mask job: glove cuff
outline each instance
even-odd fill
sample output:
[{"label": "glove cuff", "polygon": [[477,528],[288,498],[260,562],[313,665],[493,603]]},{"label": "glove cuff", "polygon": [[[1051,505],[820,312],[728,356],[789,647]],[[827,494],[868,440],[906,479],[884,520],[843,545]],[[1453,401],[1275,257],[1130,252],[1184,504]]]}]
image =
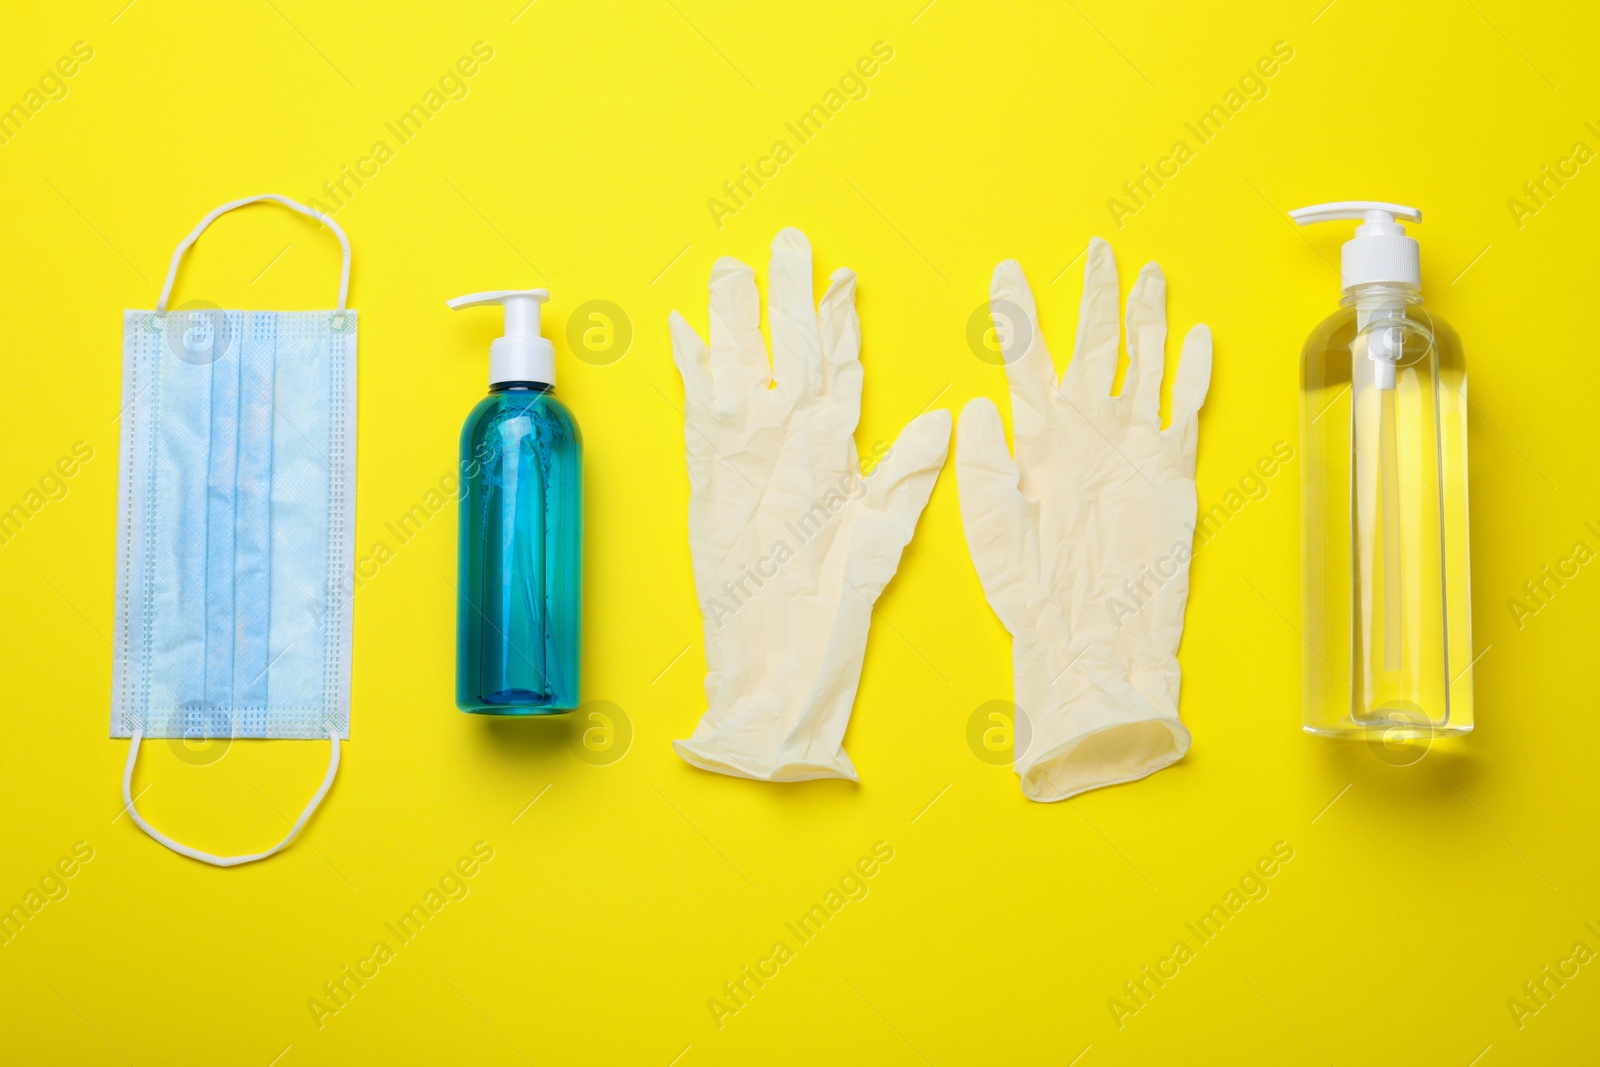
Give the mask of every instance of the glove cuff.
[{"label": "glove cuff", "polygon": [[[821,664],[801,666],[791,662],[768,665],[768,670],[740,672],[737,687],[721,683],[711,695],[711,705],[690,738],[673,742],[679,756],[698,768],[728,775],[766,781],[801,781],[822,778],[860,779],[842,744],[860,678],[871,608],[861,597],[841,604]],[[731,680],[715,669],[711,673],[725,683]]]},{"label": "glove cuff", "polygon": [[1040,803],[1058,801],[1089,790],[1143,778],[1183,758],[1191,745],[1190,734],[1176,714],[1176,678],[1172,682],[1169,702],[1165,671],[1145,672],[1162,681],[1152,694],[1139,678],[1130,679],[1115,657],[1090,646],[1064,656],[1045,646],[1018,638],[1014,645],[1015,689],[1019,716],[1026,716],[1029,738],[1015,759],[1015,771],[1021,776],[1024,795]]},{"label": "glove cuff", "polygon": [[694,738],[673,741],[674,749],[681,758],[695,767],[731,776],[763,781],[790,782],[827,778],[840,778],[859,782],[859,777],[847,754],[839,747],[830,752],[818,751],[766,753],[756,746],[746,745],[744,751],[713,733],[703,737],[698,729]]}]

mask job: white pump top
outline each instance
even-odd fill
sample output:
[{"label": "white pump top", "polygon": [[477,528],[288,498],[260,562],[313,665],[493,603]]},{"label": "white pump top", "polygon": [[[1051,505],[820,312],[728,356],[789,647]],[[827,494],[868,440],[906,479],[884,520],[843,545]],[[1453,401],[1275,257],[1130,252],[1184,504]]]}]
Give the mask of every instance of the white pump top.
[{"label": "white pump top", "polygon": [[1343,288],[1347,293],[1355,286],[1380,282],[1420,289],[1420,258],[1418,242],[1408,236],[1397,220],[1420,223],[1423,217],[1418,209],[1385,202],[1345,201],[1318,205],[1289,211],[1291,218],[1301,225],[1323,221],[1362,220],[1354,238],[1342,246],[1341,275]]},{"label": "white pump top", "polygon": [[490,384],[516,381],[535,382],[553,386],[555,382],[554,345],[540,334],[540,308],[550,297],[547,289],[488,291],[461,296],[446,302],[452,310],[502,304],[505,314],[505,335],[492,341],[490,351]]}]

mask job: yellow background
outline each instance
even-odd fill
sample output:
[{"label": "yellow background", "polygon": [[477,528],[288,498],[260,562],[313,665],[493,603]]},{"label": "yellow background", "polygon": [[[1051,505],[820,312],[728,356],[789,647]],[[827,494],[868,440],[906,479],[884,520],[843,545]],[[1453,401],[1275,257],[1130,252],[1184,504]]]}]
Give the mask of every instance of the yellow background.
[{"label": "yellow background", "polygon": [[[1496,1],[998,5],[961,0],[767,5],[706,0],[360,5],[106,0],[14,10],[0,39],[0,103],[18,101],[77,40],[95,55],[0,151],[5,219],[0,505],[18,503],[78,440],[95,456],[1,551],[0,905],[18,902],[80,840],[95,856],[0,953],[5,1062],[93,1064],[972,1062],[1554,1064],[1591,1056],[1600,1032],[1600,969],[1590,963],[1519,1027],[1506,1003],[1600,927],[1593,748],[1600,579],[1591,564],[1519,628],[1507,602],[1600,524],[1592,302],[1600,178],[1591,162],[1520,226],[1506,202],[1600,127],[1593,5]],[[923,407],[1004,395],[1003,376],[964,340],[998,259],[1018,257],[1035,285],[1059,362],[1069,355],[1086,240],[1112,239],[1125,282],[1151,257],[1168,271],[1174,334],[1205,320],[1216,334],[1215,372],[1201,427],[1198,485],[1204,511],[1281,440],[1297,445],[1296,369],[1301,340],[1335,304],[1341,224],[1295,232],[1287,208],[1359,196],[1421,205],[1425,294],[1465,339],[1470,369],[1477,733],[1406,768],[1299,732],[1298,466],[1292,462],[1196,556],[1182,659],[1191,755],[1153,778],[1047,807],[1023,801],[1012,771],[976,759],[965,732],[975,708],[1010,696],[1009,645],[969,565],[947,468],[874,625],[847,745],[863,781],[771,786],[700,773],[670,751],[703,711],[700,625],[687,553],[681,395],[666,336],[671,308],[704,329],[709,267],[725,253],[765,269],[769,239],[784,224],[810,234],[820,282],[837,265],[858,270],[866,379],[860,443],[889,439]],[[493,313],[451,314],[444,299],[483,288],[548,285],[560,383],[586,434],[585,696],[619,705],[635,735],[621,760],[595,767],[572,753],[580,724],[470,719],[452,707],[454,515],[435,516],[355,597],[353,736],[337,786],[301,841],[269,863],[218,871],[164,851],[118,815],[124,743],[107,739],[122,308],[152,308],[173,245],[216,203],[261,191],[308,199],[383,138],[396,152],[337,215],[356,248],[351,303],[361,311],[358,552],[453,469],[459,424],[483,391]],[[152,821],[202,848],[242,852],[276,839],[323,773],[323,745],[265,741],[186,751],[147,743],[136,785]],[[176,298],[251,308],[329,307],[337,266],[334,241],[291,213],[263,206],[226,217],[186,263]],[[719,230],[705,204],[880,40],[895,53],[835,119]],[[495,859],[320,1030],[308,1004],[480,840]],[[1156,961],[1278,841],[1295,853],[1254,901],[1120,1029],[1106,1003]],[[624,308],[635,334],[625,358],[603,367],[575,359],[565,331],[572,309],[597,298]],[[784,930],[880,840],[895,856],[809,945]],[[1184,131],[1280,40],[1295,54],[1208,145]],[[384,131],[481,39],[495,54],[407,145]],[[1196,157],[1119,229],[1106,202],[1182,137]],[[782,938],[796,957],[719,1029],[706,1003]]]}]

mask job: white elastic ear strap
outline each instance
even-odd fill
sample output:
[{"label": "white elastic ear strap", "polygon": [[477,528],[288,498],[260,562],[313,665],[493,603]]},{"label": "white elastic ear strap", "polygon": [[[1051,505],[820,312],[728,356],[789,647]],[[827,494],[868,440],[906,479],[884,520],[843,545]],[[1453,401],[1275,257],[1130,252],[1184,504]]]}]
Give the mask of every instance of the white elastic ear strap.
[{"label": "white elastic ear strap", "polygon": [[342,228],[330,217],[301,203],[277,194],[263,194],[231,201],[216,208],[206,215],[189,235],[177,246],[156,306],[157,313],[165,313],[180,264],[185,253],[214,221],[223,214],[243,206],[260,201],[274,201],[328,226],[340,242],[343,253],[337,311],[342,315],[346,310],[351,261],[350,245]]},{"label": "white elastic ear strap", "polygon": [[276,844],[262,852],[225,857],[207,853],[175,841],[150,825],[137,810],[132,794],[131,787],[139,751],[143,738],[143,726],[139,726],[132,734],[129,754],[123,778],[123,792],[126,810],[138,826],[153,839],[175,852],[193,859],[221,867],[229,867],[257,861],[274,855],[293,841],[327,794],[335,780],[340,760],[340,743],[337,729],[330,725],[328,733],[331,746],[329,764],[323,781],[287,834]]}]

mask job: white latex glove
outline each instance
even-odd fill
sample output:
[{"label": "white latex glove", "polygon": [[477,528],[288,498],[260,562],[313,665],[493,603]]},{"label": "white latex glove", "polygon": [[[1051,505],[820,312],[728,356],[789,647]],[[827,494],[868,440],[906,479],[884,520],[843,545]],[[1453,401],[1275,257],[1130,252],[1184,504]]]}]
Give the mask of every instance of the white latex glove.
[{"label": "white latex glove", "polygon": [[681,757],[700,768],[772,782],[858,775],[841,745],[859,682],[873,604],[896,570],[946,457],[952,422],[948,410],[931,411],[913,420],[870,473],[863,477],[853,437],[859,417],[862,374],[854,273],[837,269],[817,311],[813,296],[811,248],[802,232],[786,228],[773,240],[768,302],[773,357],[770,366],[759,324],[758,296],[752,268],[728,257],[717,261],[710,280],[710,348],[676,311],[670,319],[674,356],[685,387],[690,547],[703,620],[708,708],[691,738],[674,744]]},{"label": "white latex glove", "polygon": [[1110,396],[1119,354],[1118,277],[1110,247],[1096,237],[1088,249],[1076,351],[1059,385],[1027,282],[1015,260],[998,264],[991,284],[991,310],[999,330],[1010,388],[1016,460],[1008,449],[999,413],[990,399],[974,399],[963,410],[957,437],[958,488],[966,540],[988,601],[1013,637],[1014,700],[1020,722],[1015,766],[1026,797],[1043,802],[1146,776],[1184,757],[1191,735],[1178,718],[1180,672],[1176,655],[1183,624],[1194,523],[1197,414],[1208,389],[1211,367],[1211,333],[1199,324],[1186,336],[1173,388],[1170,429],[1160,427],[1159,404],[1166,331],[1165,278],[1154,262],[1143,268],[1127,304],[1127,332],[1131,359],[1121,396]]}]

